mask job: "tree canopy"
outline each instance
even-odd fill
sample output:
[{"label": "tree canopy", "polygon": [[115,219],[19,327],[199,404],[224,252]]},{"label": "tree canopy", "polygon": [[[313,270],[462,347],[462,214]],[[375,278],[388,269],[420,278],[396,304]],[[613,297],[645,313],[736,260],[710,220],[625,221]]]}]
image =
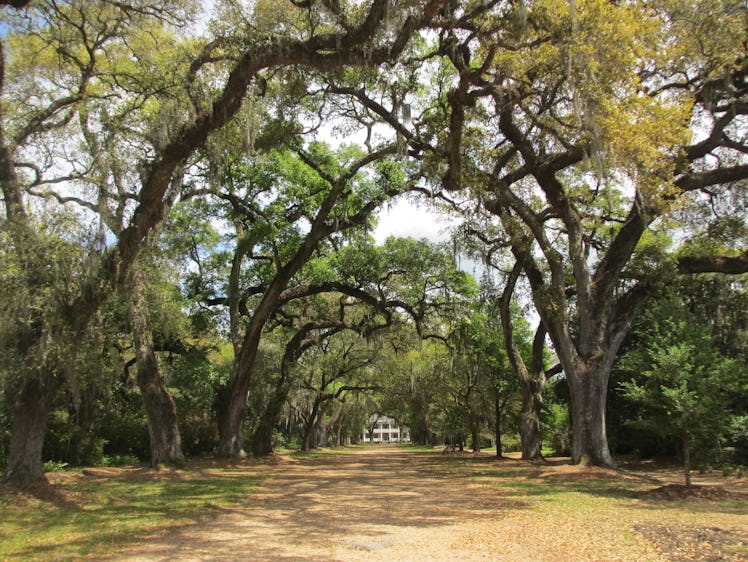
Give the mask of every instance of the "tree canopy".
[{"label": "tree canopy", "polygon": [[[739,285],[748,269],[746,209],[748,82],[746,8],[741,2],[690,0],[612,2],[605,0],[519,0],[215,1],[208,12],[197,1],[3,1],[0,64],[0,186],[3,196],[0,309],[7,319],[0,334],[0,376],[8,434],[6,478],[20,483],[43,479],[43,441],[51,412],[80,406],[77,389],[95,354],[122,362],[121,396],[143,398],[153,462],[183,459],[179,425],[200,426],[225,457],[270,450],[277,431],[303,427],[306,447],[325,429],[338,435],[375,412],[396,415],[424,442],[443,429],[480,447],[481,432],[491,427],[497,441],[508,422],[518,427],[524,458],[541,455],[546,379],[556,377],[569,387],[572,462],[616,465],[606,435],[606,405],[612,373],[641,310],[684,276],[731,275]],[[370,236],[382,206],[403,197],[415,198],[458,219],[452,246],[394,238],[377,245]],[[673,389],[688,379],[681,371],[699,372],[696,347],[668,342],[637,351],[653,381],[671,371]],[[459,269],[456,254],[469,254],[486,268],[480,284]],[[625,387],[631,399],[656,393],[640,380]],[[96,335],[103,314],[116,320],[106,338]],[[730,328],[709,336],[729,349]],[[686,323],[673,321],[670,329],[689,341]],[[198,409],[181,398],[194,394]],[[741,318],[724,316],[733,329]]]}]

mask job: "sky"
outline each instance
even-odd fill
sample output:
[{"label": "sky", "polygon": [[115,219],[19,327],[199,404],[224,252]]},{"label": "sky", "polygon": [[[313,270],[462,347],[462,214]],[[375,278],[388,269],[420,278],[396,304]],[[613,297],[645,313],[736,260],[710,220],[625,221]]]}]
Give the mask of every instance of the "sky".
[{"label": "sky", "polygon": [[409,237],[419,239],[424,238],[432,242],[443,242],[449,239],[448,229],[449,225],[446,219],[437,215],[434,211],[423,205],[418,205],[404,198],[400,198],[390,205],[384,205],[378,213],[379,222],[374,232],[375,241],[380,245],[388,236]]}]

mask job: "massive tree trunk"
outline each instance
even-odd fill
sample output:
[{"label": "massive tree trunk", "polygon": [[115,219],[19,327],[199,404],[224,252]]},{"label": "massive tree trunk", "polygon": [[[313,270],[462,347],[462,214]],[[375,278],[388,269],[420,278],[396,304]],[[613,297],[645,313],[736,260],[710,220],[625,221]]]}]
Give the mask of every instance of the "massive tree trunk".
[{"label": "massive tree trunk", "polygon": [[527,460],[534,460],[541,457],[540,420],[540,411],[542,404],[542,398],[540,392],[538,392],[538,385],[530,383],[521,385],[522,405],[519,428],[522,455],[522,459]]},{"label": "massive tree trunk", "polygon": [[150,464],[154,467],[163,463],[179,466],[185,464],[181,444],[181,440],[175,403],[165,386],[155,353],[147,302],[145,284],[137,264],[132,273],[130,308],[130,323],[135,346],[137,375],[137,382],[140,389],[148,422],[151,455]]},{"label": "massive tree trunk", "polygon": [[8,454],[8,460],[3,480],[17,486],[21,487],[36,483],[47,483],[43,467],[42,451],[48,418],[55,398],[61,386],[61,379],[51,375],[43,380],[37,379],[24,381],[13,404],[13,419]]},{"label": "massive tree trunk", "polygon": [[217,412],[218,418],[219,442],[218,455],[227,458],[246,458],[246,453],[244,449],[244,434],[243,427],[247,410],[247,393],[232,393],[230,388],[219,391]]},{"label": "massive tree trunk", "polygon": [[608,383],[611,370],[597,361],[589,361],[575,366],[571,369],[564,368],[570,387],[571,405],[572,447],[571,464],[617,466],[609,451],[606,430],[606,406]]}]

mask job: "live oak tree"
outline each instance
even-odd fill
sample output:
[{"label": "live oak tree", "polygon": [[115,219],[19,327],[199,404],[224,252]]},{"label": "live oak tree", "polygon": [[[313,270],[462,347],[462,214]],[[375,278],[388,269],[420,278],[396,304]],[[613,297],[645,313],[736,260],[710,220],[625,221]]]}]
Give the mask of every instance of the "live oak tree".
[{"label": "live oak tree", "polygon": [[[394,146],[369,146],[369,150],[358,157],[342,155],[343,163],[335,164],[332,157],[317,149],[322,145],[312,145],[297,151],[302,162],[285,181],[296,184],[296,192],[308,180],[315,195],[285,209],[285,223],[292,225],[301,220],[308,221],[308,232],[291,234],[286,253],[270,254],[267,264],[272,271],[258,289],[257,298],[245,327],[231,332],[235,350],[235,365],[230,383],[221,394],[219,422],[221,437],[220,453],[227,456],[243,456],[242,423],[246,409],[246,398],[251,382],[254,359],[265,325],[277,307],[280,294],[313,253],[321,240],[335,232],[362,224],[381,202],[401,191],[404,186],[390,180],[385,169],[377,170],[381,179],[379,187],[368,192],[355,190],[359,172],[394,153]],[[310,68],[328,70],[345,66],[373,68],[400,55],[415,32],[429,23],[441,6],[441,2],[433,2],[392,13],[388,2],[373,2],[366,15],[352,8],[349,14],[337,4],[310,6],[310,16],[287,27],[284,14],[276,23],[281,29],[291,29],[292,35],[302,37],[319,32],[325,42]],[[263,233],[252,229],[251,224],[256,224],[252,209],[240,209],[247,221],[246,238],[235,257],[232,278],[238,277],[244,258],[252,254],[254,246],[263,241]],[[233,312],[232,325],[237,327],[238,309],[230,302],[229,307]],[[323,34],[323,30],[339,30],[339,35]],[[325,48],[338,51],[334,56],[326,54]],[[232,303],[241,302],[229,294]],[[306,86],[302,85],[301,94],[306,94]],[[354,20],[361,22],[357,27],[353,25]],[[260,17],[268,14],[256,12]]]},{"label": "live oak tree", "polygon": [[[8,456],[8,476],[35,469],[34,460],[41,467],[43,440],[47,417],[52,409],[58,389],[67,383],[75,383],[80,375],[75,370],[83,363],[77,359],[78,343],[94,346],[87,333],[80,333],[75,339],[69,327],[67,308],[76,296],[77,285],[85,268],[85,254],[80,233],[71,217],[64,218],[38,217],[39,223],[31,217],[23,226],[33,230],[33,235],[21,228],[11,234],[8,224],[0,237],[2,241],[0,281],[3,289],[0,295],[0,309],[3,319],[0,335],[0,384],[12,410]],[[28,402],[38,407],[29,410],[23,407]]]},{"label": "live oak tree", "polygon": [[[636,260],[644,234],[693,191],[735,189],[748,177],[743,130],[747,89],[743,7],[730,3],[675,2],[622,4],[591,0],[582,2],[501,3],[482,17],[461,20],[456,31],[442,33],[439,46],[451,69],[452,83],[436,107],[448,124],[446,165],[436,169],[446,190],[466,190],[492,214],[511,239],[511,251],[529,280],[535,305],[570,385],[573,435],[572,462],[614,465],[605,435],[605,402],[612,363],[638,309],[665,276],[645,254]],[[680,271],[745,271],[745,250],[733,257],[707,256],[679,260]],[[698,141],[692,142],[691,128],[699,131]]]},{"label": "live oak tree", "polygon": [[[161,334],[154,333],[154,329],[151,309],[155,307],[148,293],[156,293],[160,285],[152,282],[157,278],[154,274],[147,278],[146,268],[150,265],[145,262],[147,255],[141,255],[132,268],[129,286],[129,325],[133,338],[135,357],[136,376],[148,422],[150,441],[150,462],[152,467],[164,463],[180,467],[184,462],[184,458],[175,402],[168,389],[163,376],[158,354],[158,350],[182,353],[186,351],[177,334],[169,334],[167,330],[161,330]],[[169,301],[157,303],[162,309],[162,326],[166,326],[170,320],[175,323],[180,315],[178,311],[169,311]],[[168,313],[172,312],[172,318],[167,317]],[[159,336],[160,341],[154,341]]]},{"label": "live oak tree", "polygon": [[[422,242],[390,238],[381,246],[375,245],[363,228],[345,234],[345,239],[322,245],[295,278],[293,285],[281,293],[280,306],[271,323],[282,327],[288,333],[286,345],[278,376],[250,441],[255,454],[266,454],[272,451],[270,438],[279,418],[281,409],[293,390],[297,396],[306,394],[298,385],[298,370],[293,367],[308,353],[318,350],[321,341],[335,341],[355,334],[366,340],[372,361],[380,355],[392,331],[409,322],[421,326],[427,324],[434,310],[443,305],[444,297],[437,284],[442,283],[445,290],[462,278],[442,248]],[[384,377],[378,377],[364,385],[357,385],[356,394],[378,392],[384,388]],[[322,373],[319,383],[328,386],[340,378],[347,380],[347,372],[329,367],[340,376],[333,381],[331,373]],[[339,429],[343,408],[337,403],[335,421]],[[343,390],[349,395],[353,387],[346,383]],[[378,360],[373,366],[379,373],[383,370]],[[319,394],[329,398],[329,391]]]},{"label": "live oak tree", "polygon": [[[307,149],[298,149],[297,156],[290,152],[275,154],[279,158],[272,173],[260,172],[258,182],[251,174],[232,185],[228,198],[235,209],[238,239],[236,244],[226,299],[229,310],[232,342],[235,350],[235,362],[230,382],[221,392],[219,419],[221,438],[221,455],[240,456],[244,454],[242,429],[256,351],[266,325],[282,304],[293,295],[296,276],[319,248],[321,243],[337,233],[347,231],[366,223],[375,209],[385,200],[401,192],[405,186],[392,172],[385,159],[394,151],[390,146],[367,154],[351,147],[342,149],[337,155],[321,144],[313,144]],[[259,186],[267,200],[248,195]],[[374,168],[372,177],[367,177],[368,168]]]},{"label": "live oak tree", "polygon": [[[522,264],[514,259],[514,266],[506,265],[512,263],[512,257],[506,255],[511,244],[509,238],[483,213],[481,208],[469,210],[461,209],[462,224],[457,229],[458,243],[463,246],[463,250],[480,259],[487,270],[486,281],[488,285],[486,298],[493,302],[489,309],[499,325],[496,329],[501,335],[500,341],[521,395],[521,408],[519,428],[522,458],[528,460],[541,458],[541,413],[543,409],[543,393],[547,376],[558,372],[558,365],[549,371],[546,370],[546,331],[540,321],[532,338],[526,320],[518,311],[517,300],[517,286],[523,271]],[[493,286],[496,282],[490,277],[498,271],[500,288]],[[502,385],[508,384],[502,376]]]},{"label": "live oak tree", "polygon": [[[390,33],[387,1],[376,0],[358,10],[341,10],[336,3],[319,6],[324,25],[307,26],[301,36],[270,35],[248,26],[232,37],[218,36],[212,41],[188,42],[172,75],[149,65],[149,54],[158,52],[162,44],[174,45],[171,30],[157,31],[158,25],[173,26],[186,22],[188,14],[180,3],[118,2],[39,3],[28,16],[22,11],[11,23],[9,37],[3,39],[0,91],[4,100],[0,131],[0,177],[7,222],[24,235],[17,238],[19,255],[28,255],[33,242],[25,199],[38,186],[64,204],[70,194],[45,188],[61,182],[70,186],[99,188],[103,179],[127,193],[122,232],[111,233],[115,242],[96,255],[70,310],[76,310],[69,327],[79,333],[113,288],[124,280],[144,239],[165,216],[191,158],[212,132],[228,124],[240,109],[252,83],[258,84],[261,95],[265,70],[293,65],[328,70],[349,65],[377,65],[396,57],[419,26],[433,17],[442,2],[424,2],[405,12],[396,32]],[[13,434],[6,476],[19,483],[43,479],[40,453],[49,404],[60,388],[51,375],[42,386],[32,381],[13,396],[15,423],[30,430]],[[40,143],[56,133],[77,139],[85,138],[85,130],[102,131],[117,123],[108,111],[87,111],[91,106],[102,109],[104,100],[116,107],[127,123],[141,133],[133,144],[128,140],[114,148],[131,150],[130,167],[106,178],[89,177],[89,165],[77,166],[66,158],[65,143]],[[115,54],[130,55],[132,66],[118,71],[109,62]],[[100,209],[96,194],[91,198],[84,193],[74,201],[96,212]],[[176,90],[171,102],[147,103],[153,94]],[[144,25],[154,32],[140,35],[144,43],[126,37]],[[4,47],[13,44],[11,65]],[[34,78],[40,95],[27,87]],[[177,78],[163,85],[160,79]],[[41,146],[57,148],[46,153]],[[39,81],[43,69],[47,79]]]},{"label": "live oak tree", "polygon": [[[165,3],[159,8],[139,10],[137,3],[123,9],[106,2],[95,6],[82,3],[64,4],[39,2],[28,12],[9,12],[9,34],[3,40],[0,86],[4,101],[0,131],[0,182],[4,198],[6,220],[2,227],[12,238],[27,288],[40,296],[45,291],[43,277],[27,258],[40,250],[42,231],[36,226],[27,197],[46,197],[63,204],[76,205],[94,213],[108,206],[104,185],[97,186],[96,174],[101,171],[72,146],[60,141],[61,137],[84,139],[94,119],[88,119],[106,99],[112,104],[117,96],[122,100],[137,97],[131,88],[143,74],[141,67],[120,68],[116,66],[128,25],[135,24],[157,30],[169,20],[177,24],[185,15],[179,4]],[[71,345],[73,354],[90,318],[107,292],[96,284],[113,281],[114,268],[103,276],[97,265],[101,257],[101,238],[92,236],[76,275],[74,288],[60,308],[58,328],[54,329],[44,317],[35,312],[34,331],[15,343],[15,351],[38,372],[33,376],[21,376],[12,391],[7,394],[13,404],[14,418],[6,477],[18,484],[42,479],[41,450],[48,412],[66,378],[45,365],[44,356],[31,351],[43,342]],[[93,186],[93,195],[76,193],[76,186]],[[55,253],[44,256],[54,270]],[[149,96],[145,87],[141,99]],[[122,208],[128,204],[120,199]]]},{"label": "live oak tree", "polygon": [[535,331],[530,352],[530,359],[526,361],[527,351],[523,354],[521,348],[522,338],[517,327],[518,322],[514,316],[512,304],[513,295],[521,269],[521,264],[517,262],[507,277],[505,286],[499,299],[499,313],[506,353],[519,382],[522,404],[519,427],[522,458],[528,460],[534,460],[542,457],[541,428],[541,414],[543,407],[543,392],[547,376],[552,373],[546,371],[545,343],[546,331],[541,321]]},{"label": "live oak tree", "polygon": [[289,402],[303,421],[301,451],[307,451],[318,446],[319,431],[326,418],[329,425],[341,412],[340,402],[344,401],[348,393],[371,391],[376,384],[372,377],[372,372],[368,367],[375,361],[375,356],[368,347],[366,339],[357,334],[348,331],[324,337],[311,346],[296,367],[302,371],[299,388],[290,398]]}]

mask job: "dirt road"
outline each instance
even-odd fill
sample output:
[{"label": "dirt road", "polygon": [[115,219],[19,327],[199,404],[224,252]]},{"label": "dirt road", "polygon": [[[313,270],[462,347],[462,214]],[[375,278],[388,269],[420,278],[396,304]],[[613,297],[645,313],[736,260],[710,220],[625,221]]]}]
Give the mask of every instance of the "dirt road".
[{"label": "dirt road", "polygon": [[[463,561],[486,560],[527,562],[545,560],[557,562],[568,560],[667,560],[639,533],[621,533],[616,514],[591,519],[584,509],[561,513],[543,513],[527,498],[481,484],[479,479],[451,476],[435,469],[434,459],[392,448],[362,449],[352,453],[285,460],[267,468],[270,476],[241,509],[221,512],[197,525],[185,527],[140,545],[112,560],[187,561],[197,560],[308,561]],[[518,465],[516,470],[526,470],[526,465]]]}]

